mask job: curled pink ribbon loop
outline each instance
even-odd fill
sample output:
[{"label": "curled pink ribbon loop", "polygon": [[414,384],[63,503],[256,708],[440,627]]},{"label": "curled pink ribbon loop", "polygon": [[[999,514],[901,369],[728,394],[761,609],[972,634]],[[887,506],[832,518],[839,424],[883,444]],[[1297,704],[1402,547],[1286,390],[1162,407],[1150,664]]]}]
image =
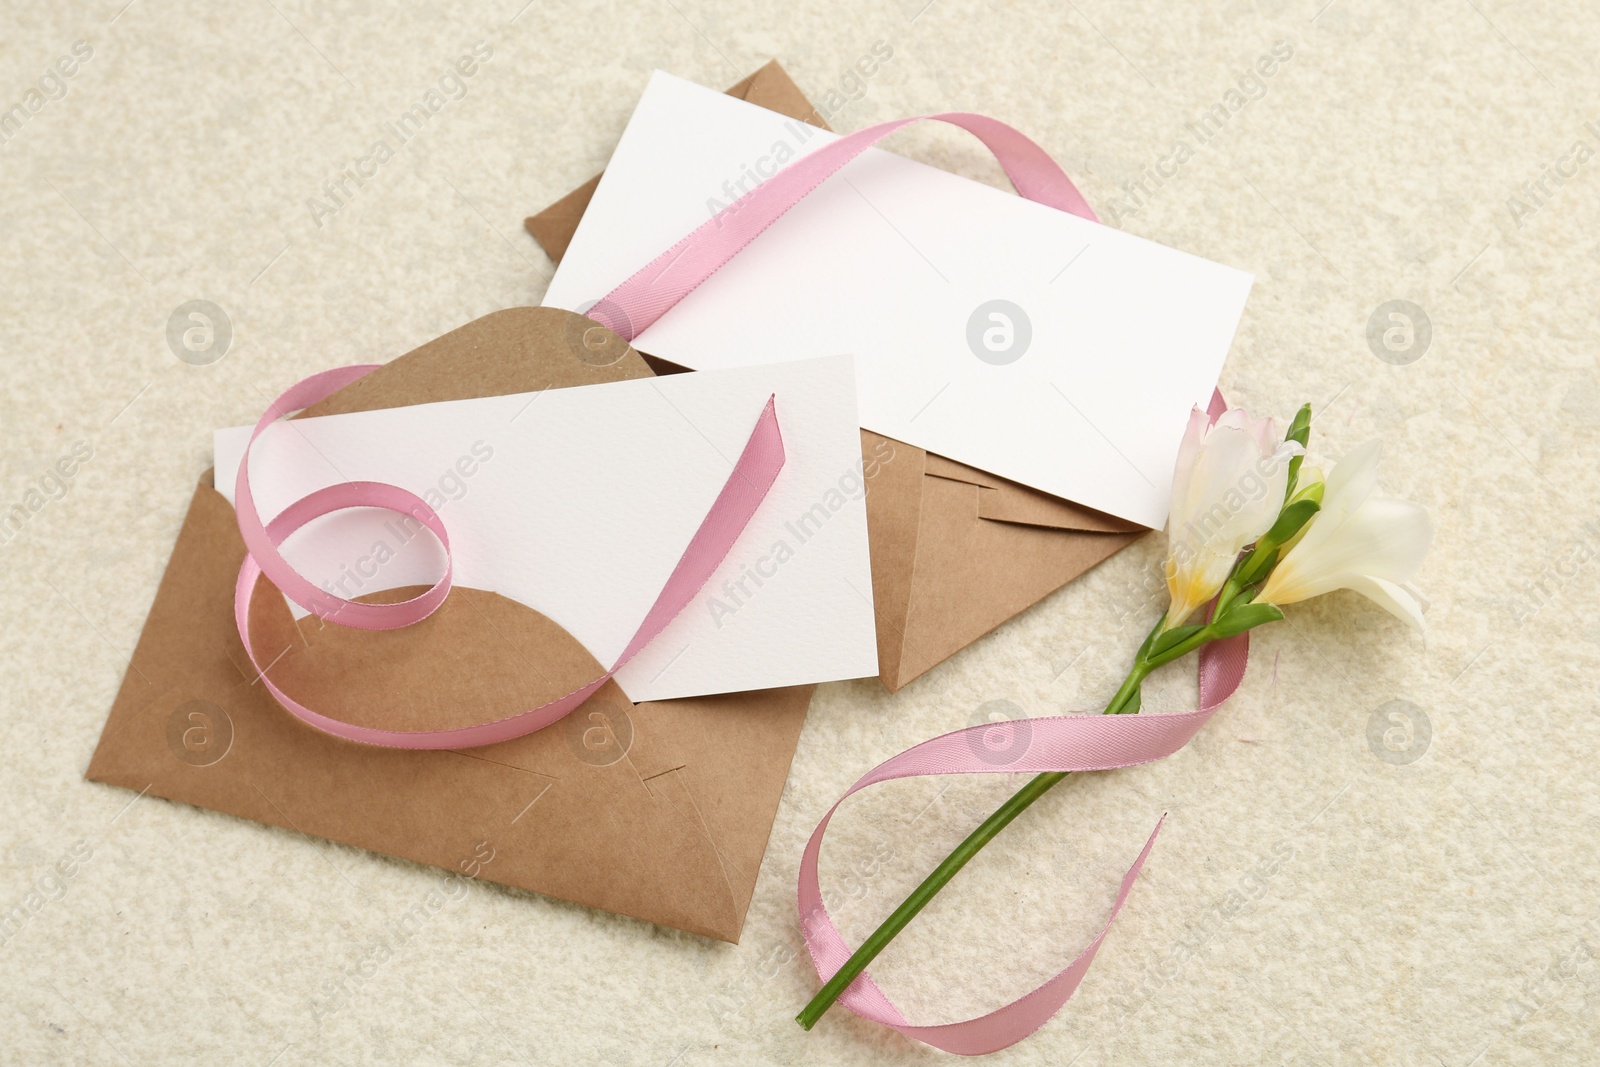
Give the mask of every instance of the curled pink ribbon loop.
[{"label": "curled pink ribbon loop", "polygon": [[[884,781],[926,775],[1109,770],[1146,763],[1171,755],[1186,744],[1239,685],[1247,664],[1248,634],[1207,645],[1200,653],[1200,709],[1182,714],[1078,715],[1024,719],[1000,724],[983,724],[936,737],[887,760],[864,775],[824,815],[807,844],[800,865],[798,899],[803,935],[819,977],[825,982],[850,958],[852,951],[834,925],[821,896],[817,865],[823,836],[837,808],[853,793]],[[1071,998],[1126,900],[1164,822],[1164,815],[1124,877],[1110,914],[1096,937],[1065,969],[1028,994],[979,1018],[939,1025],[912,1025],[865,971],[837,1000],[856,1014],[948,1052],[974,1056],[1006,1048],[1037,1030]],[[1001,768],[982,756],[984,735],[997,729],[1009,731],[1009,740],[1026,746],[1021,755]]]},{"label": "curled pink ribbon loop", "polygon": [[271,423],[288,413],[309,406],[374,370],[377,365],[358,365],[328,371],[303,379],[275,400],[257,424],[241,459],[236,484],[236,517],[247,551],[235,587],[235,621],[243,646],[265,687],[286,710],[315,728],[346,739],[373,745],[414,749],[456,749],[491,744],[521,736],[555,722],[577,708],[661,632],[692,599],[724,559],[773,484],[786,459],[773,398],[769,398],[737,463],[641,624],[613,665],[591,683],[541,706],[491,722],[444,730],[400,731],[352,725],[314,711],[294,700],[276,685],[257,660],[249,634],[249,609],[258,578],[263,574],[295,602],[321,618],[358,629],[393,629],[421,621],[438,608],[450,590],[451,568],[425,593],[403,602],[378,605],[345,599],[313,585],[282,556],[279,547],[292,533],[319,516],[354,507],[380,507],[413,517],[434,533],[449,556],[449,538],[441,519],[422,499],[400,487],[378,482],[347,482],[321,489],[296,501],[266,525],[262,523],[249,486],[250,447]]},{"label": "curled pink ribbon loop", "polygon": [[[426,619],[443,602],[451,583],[448,535],[438,515],[421,498],[397,486],[370,482],[350,482],[324,488],[297,501],[276,518],[271,528],[264,527],[255,505],[249,477],[250,448],[270,424],[287,414],[311,405],[378,368],[376,363],[343,367],[312,375],[290,387],[272,403],[258,421],[240,463],[235,482],[235,507],[239,529],[248,551],[246,566],[253,562],[281,591],[302,608],[329,620],[359,629],[395,629]],[[307,522],[330,512],[356,507],[376,507],[408,515],[432,531],[446,551],[445,574],[426,592],[407,601],[391,604],[369,604],[343,598],[316,586],[293,568],[277,549],[280,543]]]}]

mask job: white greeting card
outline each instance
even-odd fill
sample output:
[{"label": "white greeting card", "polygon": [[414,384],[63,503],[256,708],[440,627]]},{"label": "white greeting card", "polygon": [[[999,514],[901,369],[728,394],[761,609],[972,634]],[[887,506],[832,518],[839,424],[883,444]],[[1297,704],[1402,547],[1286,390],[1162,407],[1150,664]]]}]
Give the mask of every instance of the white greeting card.
[{"label": "white greeting card", "polygon": [[[629,698],[639,702],[875,675],[877,666],[856,390],[850,357],[832,357],[295,420],[273,424],[252,449],[252,488],[264,521],[303,495],[343,480],[374,480],[405,487],[433,504],[449,530],[457,584],[500,593],[551,617],[608,666],[638,627],[725,482],[770,395],[774,397],[787,458],[776,482],[723,564],[694,602],[616,677]],[[313,582],[347,597],[437,580],[444,557],[433,537],[378,509],[355,509],[319,518],[285,542],[284,555]],[[232,501],[238,463],[251,428],[237,427],[216,432],[216,486]]]},{"label": "white greeting card", "polygon": [[[1251,285],[1250,275],[873,148],[820,186],[634,341],[637,348],[692,368],[719,368],[840,353],[856,354],[862,426],[1081,504],[1154,527],[1165,522],[1173,464],[1191,406],[1209,401]],[[834,135],[661,72],[654,73],[545,296],[546,304],[581,311],[788,161],[834,139]]]}]

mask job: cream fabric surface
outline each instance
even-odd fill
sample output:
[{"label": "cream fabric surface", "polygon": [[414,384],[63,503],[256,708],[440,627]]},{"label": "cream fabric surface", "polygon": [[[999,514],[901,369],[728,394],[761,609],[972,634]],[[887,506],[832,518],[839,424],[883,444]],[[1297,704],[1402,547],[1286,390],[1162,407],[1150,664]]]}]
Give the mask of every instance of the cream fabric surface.
[{"label": "cream fabric surface", "polygon": [[[816,986],[795,925],[794,882],[801,845],[826,806],[868,766],[923,738],[990,717],[1097,708],[1159,607],[1159,538],[1143,541],[891,697],[874,680],[822,686],[815,697],[740,946],[722,944],[209,813],[81,780],[216,427],[252,421],[278,388],[325,366],[389,358],[489,310],[539,301],[552,269],[519,222],[600,169],[652,67],[721,87],[777,56],[839,129],[934,110],[979,110],[1018,125],[1056,154],[1109,222],[1258,276],[1222,382],[1232,400],[1281,417],[1315,403],[1313,451],[1325,459],[1382,436],[1385,488],[1425,503],[1438,531],[1422,583],[1434,599],[1425,640],[1348,594],[1299,606],[1259,636],[1246,685],[1188,749],[1163,764],[1066,783],[1008,831],[907,932],[873,971],[914,1020],[938,1021],[986,1011],[1060,968],[1101,922],[1121,873],[1162,810],[1172,815],[1144,876],[1076,1000],[997,1064],[1533,1064],[1590,1062],[1597,1039],[1596,746],[1600,741],[1600,491],[1595,289],[1600,279],[1600,12],[1580,0],[1128,2],[610,3],[168,2],[6,2],[0,51],[0,112],[0,510],[27,512],[4,540],[0,910],[23,916],[0,944],[0,1060],[19,1063],[932,1063],[941,1055],[837,1011],[807,1035],[791,1019]],[[824,884],[846,934],[858,939],[1015,783],[996,778],[883,786],[848,805],[824,851]],[[226,355],[203,367],[176,358],[168,320],[189,300],[213,301],[232,324]],[[928,128],[898,138],[895,150],[997,184],[1000,171],[962,134]],[[390,159],[373,148],[429,91],[440,106]],[[1148,688],[1145,709],[1181,709],[1193,678],[1170,672]],[[70,479],[46,472],[79,446]]]}]

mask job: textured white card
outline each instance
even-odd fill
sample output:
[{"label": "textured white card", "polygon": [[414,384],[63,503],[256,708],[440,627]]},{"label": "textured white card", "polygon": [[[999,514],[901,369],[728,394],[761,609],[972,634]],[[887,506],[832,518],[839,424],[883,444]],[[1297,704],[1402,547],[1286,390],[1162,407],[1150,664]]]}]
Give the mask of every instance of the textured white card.
[{"label": "textured white card", "polygon": [[[347,480],[380,480],[411,490],[436,507],[450,534],[457,584],[496,592],[547,614],[609,666],[634,633],[729,475],[769,396],[774,396],[787,459],[774,485],[728,557],[695,601],[616,677],[635,702],[876,675],[877,663],[855,383],[849,356],[817,359],[279,422],[252,449],[252,485],[262,517],[269,521],[294,500],[319,488]],[[360,508],[323,517],[288,539],[283,552],[310,580],[348,597],[437,579],[443,554],[426,531],[410,536],[393,513]],[[239,460],[251,428],[237,427],[216,432],[216,485],[231,502]]]},{"label": "textured white card", "polygon": [[[1249,275],[873,148],[827,181],[634,341],[641,350],[693,368],[715,368],[839,353],[856,353],[862,426],[1042,490],[1153,527],[1165,522],[1173,466],[1191,405],[1207,405],[1252,283]],[[586,308],[782,164],[835,136],[659,71],[652,77],[547,292],[545,303],[573,310]]]}]

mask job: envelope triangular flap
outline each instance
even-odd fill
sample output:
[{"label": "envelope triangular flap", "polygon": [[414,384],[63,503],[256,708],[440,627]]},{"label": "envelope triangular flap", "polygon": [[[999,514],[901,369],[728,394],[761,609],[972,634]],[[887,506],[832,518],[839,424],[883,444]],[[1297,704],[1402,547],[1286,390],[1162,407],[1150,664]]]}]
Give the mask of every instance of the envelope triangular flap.
[{"label": "envelope triangular flap", "polygon": [[1146,528],[1134,522],[1100,512],[1016,483],[947,458],[930,453],[927,457],[926,473],[931,476],[981,487],[989,491],[978,494],[978,514],[985,519],[1096,533],[1143,533]]},{"label": "envelope triangular flap", "polygon": [[899,639],[902,647],[885,660],[882,681],[893,692],[1141,537],[1148,531],[1098,532],[1020,521],[995,521],[980,514],[981,500],[997,490],[928,474],[923,479],[907,612]]}]

